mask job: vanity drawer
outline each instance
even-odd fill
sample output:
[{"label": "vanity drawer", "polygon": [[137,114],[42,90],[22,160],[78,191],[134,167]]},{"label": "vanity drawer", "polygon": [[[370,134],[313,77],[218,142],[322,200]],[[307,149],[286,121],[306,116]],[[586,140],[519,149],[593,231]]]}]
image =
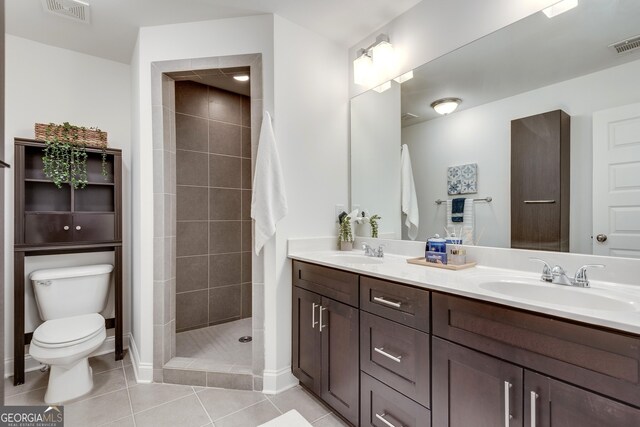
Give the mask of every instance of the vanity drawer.
[{"label": "vanity drawer", "polygon": [[361,309],[422,331],[429,332],[430,307],[429,302],[430,295],[429,291],[369,277],[361,276],[360,299],[360,305]]},{"label": "vanity drawer", "polygon": [[431,424],[431,415],[429,410],[389,387],[366,374],[362,371],[361,376],[361,427],[385,427],[393,425],[399,427],[429,427]]},{"label": "vanity drawer", "polygon": [[507,307],[433,292],[433,335],[466,346],[556,378],[618,399],[640,407],[640,337],[584,324],[537,314]]},{"label": "vanity drawer", "polygon": [[358,308],[358,275],[353,273],[347,272],[326,267],[293,260],[293,284],[299,287]]},{"label": "vanity drawer", "polygon": [[428,334],[383,318],[360,311],[360,361],[362,370],[407,396],[425,406],[430,408],[430,340]]}]

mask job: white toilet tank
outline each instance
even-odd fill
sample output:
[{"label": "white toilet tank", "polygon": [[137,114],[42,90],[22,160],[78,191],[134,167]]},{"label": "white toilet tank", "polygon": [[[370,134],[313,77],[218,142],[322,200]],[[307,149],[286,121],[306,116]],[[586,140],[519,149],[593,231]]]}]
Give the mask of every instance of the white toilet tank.
[{"label": "white toilet tank", "polygon": [[113,266],[109,264],[100,264],[75,267],[49,269],[33,271],[29,277],[32,282],[37,306],[42,320],[49,320],[93,313],[100,313],[106,306],[109,293],[110,275],[113,270]]}]

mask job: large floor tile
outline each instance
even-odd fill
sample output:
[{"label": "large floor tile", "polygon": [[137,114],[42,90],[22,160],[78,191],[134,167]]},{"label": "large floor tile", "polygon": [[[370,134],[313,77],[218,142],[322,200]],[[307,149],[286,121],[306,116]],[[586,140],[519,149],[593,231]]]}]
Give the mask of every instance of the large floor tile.
[{"label": "large floor tile", "polygon": [[44,397],[46,392],[46,388],[42,388],[11,396],[5,397],[5,405],[10,406],[27,406],[44,405]]},{"label": "large floor tile", "polygon": [[269,398],[281,412],[285,413],[293,409],[297,410],[308,422],[313,422],[330,413],[330,411],[308,392],[298,385],[296,387],[274,396],[270,396]]},{"label": "large floor tile", "polygon": [[137,385],[137,381],[135,376],[134,369],[132,365],[129,365],[124,367],[125,378],[127,383],[127,387],[132,387]]},{"label": "large floor tile", "polygon": [[266,400],[223,418],[215,421],[215,427],[256,427],[282,414],[273,405],[270,401]]},{"label": "large floor tile", "polygon": [[148,410],[135,415],[136,427],[173,427],[177,426],[184,427],[198,427],[208,424],[210,420],[195,394]]},{"label": "large floor tile", "polygon": [[90,366],[93,370],[93,375],[103,372],[123,367],[123,361],[116,361],[115,358],[114,353],[109,353],[102,355],[93,357],[89,359]]},{"label": "large floor tile", "polygon": [[158,406],[177,399],[193,394],[193,389],[189,386],[176,385],[158,384],[140,384],[129,389],[131,402],[134,413],[141,412],[153,407]]},{"label": "large floor tile", "polygon": [[209,388],[202,391],[198,392],[198,396],[211,418],[214,422],[219,419],[224,417],[232,413],[248,407],[262,401],[267,400],[263,394],[251,391],[219,389]]},{"label": "large floor tile", "polygon": [[133,416],[128,416],[128,417],[113,421],[106,424],[102,424],[104,425],[100,427],[135,427]]},{"label": "large floor tile", "polygon": [[332,413],[327,415],[312,423],[313,427],[348,427],[350,426],[337,416]]},{"label": "large floor tile", "polygon": [[27,372],[26,371],[24,384],[17,386],[13,386],[13,376],[9,377],[4,380],[4,385],[5,397],[23,393],[41,388],[47,387],[49,374],[40,372],[39,370]]},{"label": "large floor tile", "polygon": [[129,404],[128,391],[124,389],[67,405],[65,405],[65,426],[70,427],[77,426],[82,427],[97,426],[127,417],[131,414],[131,409]]}]

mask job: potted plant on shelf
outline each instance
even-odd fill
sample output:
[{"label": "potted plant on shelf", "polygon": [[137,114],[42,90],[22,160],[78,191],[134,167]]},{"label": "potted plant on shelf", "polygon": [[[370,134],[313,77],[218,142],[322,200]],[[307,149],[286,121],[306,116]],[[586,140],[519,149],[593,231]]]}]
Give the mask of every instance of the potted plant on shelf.
[{"label": "potted plant on shelf", "polygon": [[108,174],[106,163],[107,133],[97,128],[88,128],[76,126],[66,122],[61,125],[51,123],[47,125],[41,124],[35,124],[36,139],[43,140],[45,144],[43,152],[43,171],[46,177],[52,180],[59,189],[64,184],[68,184],[75,189],[83,188],[88,184],[87,167],[87,147],[102,149],[102,175],[106,178]]},{"label": "potted plant on shelf", "polygon": [[340,217],[339,222],[339,234],[338,238],[341,251],[351,251],[353,248],[353,244],[354,240],[352,232],[351,223],[351,217],[345,214]]}]

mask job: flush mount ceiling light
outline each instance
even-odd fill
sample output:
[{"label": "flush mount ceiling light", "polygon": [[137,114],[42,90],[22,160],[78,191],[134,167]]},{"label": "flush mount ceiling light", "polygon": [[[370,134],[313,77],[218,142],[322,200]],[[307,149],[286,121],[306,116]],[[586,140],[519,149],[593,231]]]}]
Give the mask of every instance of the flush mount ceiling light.
[{"label": "flush mount ceiling light", "polygon": [[549,18],[552,18],[574,8],[578,6],[578,0],[563,0],[547,8],[543,9],[543,13]]},{"label": "flush mount ceiling light", "polygon": [[356,59],[353,61],[354,75],[354,83],[361,85],[366,85],[375,80],[375,72],[387,69],[393,65],[395,55],[393,47],[389,41],[389,37],[385,34],[380,34],[372,45],[366,48],[358,50]]},{"label": "flush mount ceiling light", "polygon": [[245,74],[241,74],[243,75],[237,75],[233,76],[234,79],[241,82],[245,82],[249,80],[249,76]]},{"label": "flush mount ceiling light", "polygon": [[444,98],[434,101],[430,106],[438,113],[442,115],[447,115],[455,111],[459,105],[463,101],[458,98]]},{"label": "flush mount ceiling light", "polygon": [[393,80],[401,84],[413,78],[413,70],[410,71],[395,78]]}]

